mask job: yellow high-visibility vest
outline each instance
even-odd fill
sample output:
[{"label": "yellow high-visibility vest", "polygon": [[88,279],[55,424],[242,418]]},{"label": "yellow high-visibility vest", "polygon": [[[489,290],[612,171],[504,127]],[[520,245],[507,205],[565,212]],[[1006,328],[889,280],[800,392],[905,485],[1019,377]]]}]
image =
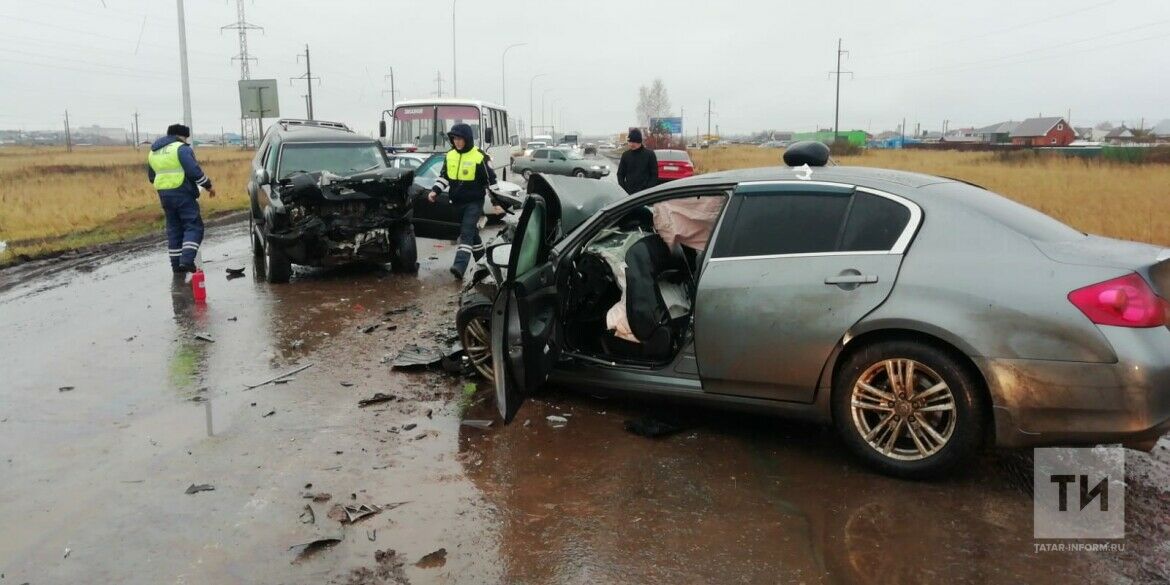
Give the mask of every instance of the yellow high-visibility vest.
[{"label": "yellow high-visibility vest", "polygon": [[448,151],[446,155],[446,175],[449,180],[469,181],[473,181],[475,178],[476,167],[484,162],[485,158],[483,152],[477,148],[473,148],[466,153],[461,153],[454,149]]},{"label": "yellow high-visibility vest", "polygon": [[157,190],[175,189],[182,185],[185,179],[185,174],[178,154],[179,148],[184,144],[180,141],[176,141],[157,151],[151,151],[148,156],[148,163],[155,173],[153,187]]}]

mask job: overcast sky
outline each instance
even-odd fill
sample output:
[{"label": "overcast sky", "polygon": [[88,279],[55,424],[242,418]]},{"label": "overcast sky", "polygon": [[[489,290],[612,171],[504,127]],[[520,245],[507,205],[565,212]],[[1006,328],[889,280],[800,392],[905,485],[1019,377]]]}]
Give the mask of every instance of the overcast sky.
[{"label": "overcast sky", "polygon": [[[545,72],[534,84],[536,119],[544,96],[546,116],[583,133],[614,133],[633,123],[638,87],[662,77],[676,114],[682,108],[688,134],[706,126],[706,100],[713,100],[713,123],[725,134],[759,129],[808,130],[833,124],[834,84],[827,73],[834,68],[838,36],[847,51],[841,93],[841,127],[879,131],[896,127],[903,117],[926,128],[977,126],[1038,115],[1071,115],[1074,126],[1104,121],[1152,124],[1170,116],[1170,3],[1166,0],[982,0],[971,2],[915,0],[789,2],[780,0],[724,1],[694,0],[456,0],[458,96],[495,101],[501,100],[501,53],[511,43],[528,43],[507,53],[507,105],[513,117],[528,119],[530,77]],[[143,130],[154,132],[182,118],[175,0],[0,0],[0,128],[59,128],[65,108],[76,125],[127,126],[137,108]],[[401,100],[432,96],[441,71],[445,96],[452,90],[452,0],[245,0],[248,21],[265,29],[249,35],[254,78],[278,78],[282,116],[304,117],[304,82],[289,82],[304,71],[296,56],[309,43],[314,74],[322,78],[313,90],[316,117],[345,121],[364,133],[374,133],[381,110],[390,105],[386,75],[393,66]],[[239,129],[237,35],[219,28],[236,20],[236,0],[186,0],[186,11],[194,125],[199,132]]]}]

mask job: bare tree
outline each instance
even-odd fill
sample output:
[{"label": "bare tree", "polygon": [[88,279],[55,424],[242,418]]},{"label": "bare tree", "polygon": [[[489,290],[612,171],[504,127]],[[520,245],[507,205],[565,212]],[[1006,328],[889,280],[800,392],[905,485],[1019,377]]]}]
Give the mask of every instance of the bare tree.
[{"label": "bare tree", "polygon": [[657,77],[650,87],[644,86],[639,87],[639,97],[636,112],[639,127],[649,127],[651,118],[668,116],[670,111],[670,102],[667,91],[661,79]]}]

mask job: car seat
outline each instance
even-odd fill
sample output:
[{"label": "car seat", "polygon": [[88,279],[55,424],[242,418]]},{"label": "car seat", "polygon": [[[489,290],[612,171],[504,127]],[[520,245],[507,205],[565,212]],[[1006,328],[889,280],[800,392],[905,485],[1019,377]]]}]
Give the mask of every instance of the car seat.
[{"label": "car seat", "polygon": [[679,258],[671,253],[660,236],[653,234],[642,239],[630,247],[626,254],[626,311],[630,329],[641,344],[635,344],[611,337],[606,344],[607,348],[626,355],[633,353],[638,357],[656,360],[668,359],[674,353],[676,337],[675,327],[658,285],[660,278],[684,282],[686,278],[685,262],[680,266]]}]

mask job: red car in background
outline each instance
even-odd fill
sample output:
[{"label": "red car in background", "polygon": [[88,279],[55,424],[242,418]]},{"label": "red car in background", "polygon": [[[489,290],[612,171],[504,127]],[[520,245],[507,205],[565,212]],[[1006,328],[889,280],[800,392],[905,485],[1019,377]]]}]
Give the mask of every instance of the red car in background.
[{"label": "red car in background", "polygon": [[665,181],[685,178],[695,175],[693,164],[687,152],[683,150],[663,149],[654,151],[657,158],[658,170],[658,177],[660,181]]}]

